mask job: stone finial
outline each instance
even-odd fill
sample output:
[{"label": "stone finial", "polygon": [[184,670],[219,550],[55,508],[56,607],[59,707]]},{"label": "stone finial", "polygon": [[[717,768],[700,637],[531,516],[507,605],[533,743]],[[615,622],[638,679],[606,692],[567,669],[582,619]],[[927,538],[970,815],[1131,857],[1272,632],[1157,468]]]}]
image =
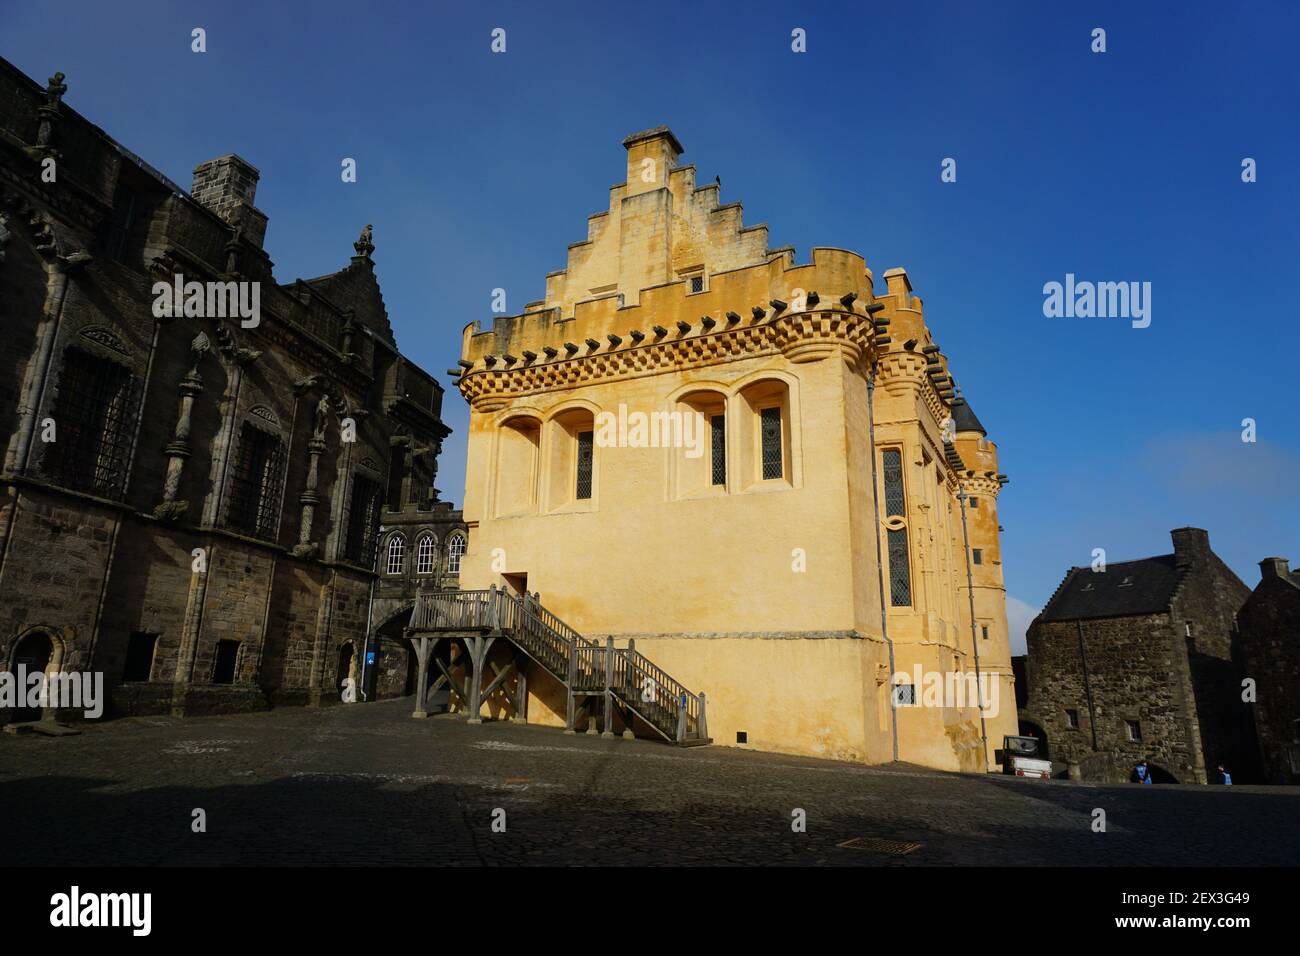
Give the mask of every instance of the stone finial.
[{"label": "stone finial", "polygon": [[373,228],[371,224],[367,224],[361,232],[358,240],[354,244],[354,248],[358,257],[369,258],[373,252],[375,247],[372,240],[373,234]]}]

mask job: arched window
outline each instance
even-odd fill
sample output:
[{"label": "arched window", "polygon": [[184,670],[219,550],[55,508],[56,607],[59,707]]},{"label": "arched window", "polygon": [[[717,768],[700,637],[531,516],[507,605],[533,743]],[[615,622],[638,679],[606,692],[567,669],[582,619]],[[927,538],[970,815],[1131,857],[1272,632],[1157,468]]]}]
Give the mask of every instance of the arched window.
[{"label": "arched window", "polygon": [[418,538],[417,545],[417,574],[423,575],[432,574],[434,567],[436,549],[435,540],[432,533],[425,533]]},{"label": "arched window", "polygon": [[466,539],[462,533],[456,532],[448,539],[447,556],[447,570],[449,574],[459,574],[461,561],[466,549]]},{"label": "arched window", "polygon": [[402,573],[404,569],[405,547],[405,540],[403,535],[398,533],[391,536],[388,543],[387,556],[385,570],[387,574],[393,575]]}]

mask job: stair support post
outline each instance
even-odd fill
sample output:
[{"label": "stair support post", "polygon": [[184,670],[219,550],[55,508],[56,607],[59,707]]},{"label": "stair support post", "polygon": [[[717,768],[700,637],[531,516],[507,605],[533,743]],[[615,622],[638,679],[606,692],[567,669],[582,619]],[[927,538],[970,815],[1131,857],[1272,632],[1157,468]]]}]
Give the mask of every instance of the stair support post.
[{"label": "stair support post", "polygon": [[706,710],[706,695],[702,690],[698,696],[699,702],[698,733],[698,739],[703,740],[707,740],[708,736]]},{"label": "stair support post", "polygon": [[516,669],[517,677],[515,693],[515,712],[512,721],[526,724],[528,720],[527,715],[528,695],[527,686],[527,674],[528,658],[526,653],[516,650]]},{"label": "stair support post", "polygon": [[414,710],[412,714],[413,718],[427,718],[426,701],[426,690],[425,686],[427,678],[430,649],[429,644],[429,638],[422,636],[412,641],[416,651],[418,664],[418,671]]},{"label": "stair support post", "polygon": [[614,709],[612,699],[611,682],[614,654],[614,640],[612,636],[607,636],[604,658],[604,725],[602,738],[611,738],[615,736],[612,729],[613,713]]},{"label": "stair support post", "polygon": [[679,710],[676,733],[676,741],[680,744],[685,740],[685,736],[687,723],[687,701],[686,694],[684,691],[678,699]]}]

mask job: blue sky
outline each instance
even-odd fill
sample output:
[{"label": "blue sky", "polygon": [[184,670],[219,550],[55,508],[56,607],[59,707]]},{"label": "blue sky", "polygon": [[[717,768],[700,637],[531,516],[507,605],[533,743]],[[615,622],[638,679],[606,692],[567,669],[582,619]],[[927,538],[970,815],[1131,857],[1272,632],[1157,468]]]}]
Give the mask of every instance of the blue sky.
[{"label": "blue sky", "polygon": [[[42,82],[56,69],[67,73],[67,103],[185,187],[197,162],[236,151],[262,170],[257,205],[271,217],[266,242],[281,282],[345,266],[360,226],[373,222],[378,276],[402,351],[447,382],[466,322],[490,318],[491,289],[506,288],[511,312],[543,294],[545,280],[623,175],[622,136],[665,122],[676,132],[702,183],[721,175],[723,202],[744,201],[747,223],[767,222],[772,245],[794,244],[801,263],[815,244],[850,248],[865,254],[881,292],[886,268],[905,266],[958,379],[1001,451],[1005,573],[1014,621],[1039,608],[1072,564],[1086,564],[1097,546],[1113,561],[1170,551],[1169,529],[1189,524],[1209,529],[1213,548],[1253,587],[1260,557],[1279,553],[1300,564],[1300,441],[1296,397],[1300,119],[1300,7],[1290,2],[1245,2],[1230,10],[1191,3],[813,3],[579,3],[459,4],[64,2],[54,6],[0,0],[0,54]],[[1042,286],[1071,274],[1096,281],[1150,281],[1152,325],[1136,330],[1124,319],[1045,318]],[[456,430],[440,462],[443,497],[462,500],[467,408],[449,386],[446,420]],[[340,182],[341,158],[357,159],[358,183]],[[190,30],[207,30],[208,53],[190,52]],[[507,53],[489,52],[492,28],[507,30]],[[1242,158],[1258,161],[1258,183],[1241,182]],[[1090,52],[1092,28],[1107,30],[1107,53]],[[806,29],[808,53],[790,52],[792,29]],[[940,162],[957,159],[957,183],[940,182]],[[1257,420],[1258,442],[1240,441],[1244,417]]]}]

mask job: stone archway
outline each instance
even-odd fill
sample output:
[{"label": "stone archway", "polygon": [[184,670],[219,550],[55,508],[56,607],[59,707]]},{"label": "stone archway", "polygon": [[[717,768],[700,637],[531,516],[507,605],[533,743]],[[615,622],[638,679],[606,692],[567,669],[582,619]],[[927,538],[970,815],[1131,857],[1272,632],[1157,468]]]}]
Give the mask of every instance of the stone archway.
[{"label": "stone archway", "polygon": [[[25,703],[28,687],[27,679],[34,673],[49,674],[59,673],[63,668],[64,642],[55,630],[47,627],[33,627],[18,636],[11,646],[7,668],[18,682],[18,692]],[[15,722],[39,721],[44,715],[42,707],[20,706],[10,713],[10,719]]]},{"label": "stone archway", "polygon": [[1048,736],[1044,728],[1037,721],[1021,715],[1018,722],[1018,731],[1021,736],[1034,737],[1039,743],[1039,755],[1042,759],[1051,760]]}]

